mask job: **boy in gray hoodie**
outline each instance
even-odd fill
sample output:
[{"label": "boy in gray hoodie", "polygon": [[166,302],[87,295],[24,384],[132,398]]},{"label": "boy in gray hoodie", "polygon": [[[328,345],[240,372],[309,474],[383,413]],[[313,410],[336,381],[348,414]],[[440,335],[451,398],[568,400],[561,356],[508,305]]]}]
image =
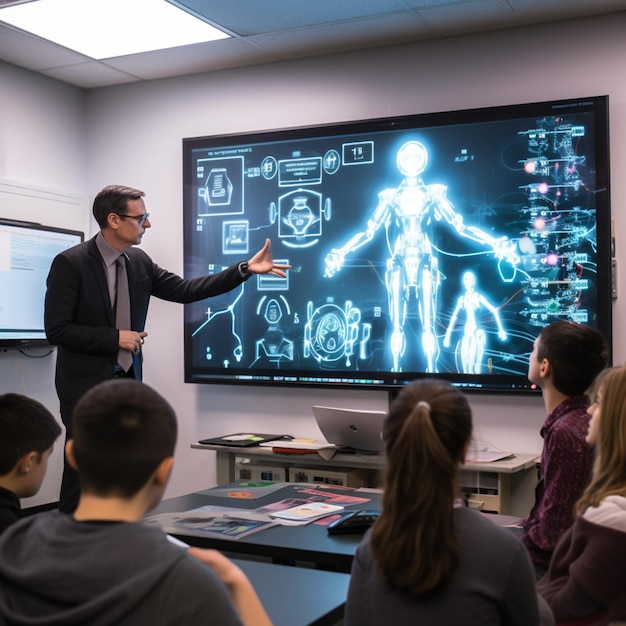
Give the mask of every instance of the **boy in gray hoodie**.
[{"label": "boy in gray hoodie", "polygon": [[249,580],[236,565],[215,550],[185,549],[173,544],[161,530],[142,521],[146,513],[160,502],[172,470],[177,431],[176,415],[170,405],[150,387],[131,379],[119,379],[105,382],[88,391],[77,404],[73,417],[75,437],[66,444],[67,461],[77,470],[81,481],[81,494],[78,507],[73,514],[50,512],[24,519],[7,529],[0,540],[0,625],[37,623],[41,626],[70,626],[79,624],[93,626],[169,625],[272,626]]}]

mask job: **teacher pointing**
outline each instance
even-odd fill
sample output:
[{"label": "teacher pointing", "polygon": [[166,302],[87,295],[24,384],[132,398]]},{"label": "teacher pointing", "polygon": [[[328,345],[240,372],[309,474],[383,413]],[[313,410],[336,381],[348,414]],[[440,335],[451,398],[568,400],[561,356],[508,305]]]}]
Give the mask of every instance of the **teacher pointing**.
[{"label": "teacher pointing", "polygon": [[[142,379],[142,346],[148,336],[145,327],[150,297],[181,303],[189,303],[230,291],[255,274],[271,274],[282,277],[290,266],[275,264],[270,249],[270,240],[250,259],[239,263],[217,274],[186,280],[157,266],[146,253],[136,247],[151,224],[143,198],[145,192],[129,187],[113,185],[104,188],[94,198],[92,213],[101,231],[91,239],[55,256],[48,276],[44,320],[47,339],[53,345],[58,345],[55,381],[60,407],[61,417],[66,429],[66,440],[72,438],[72,414],[75,404],[86,391],[104,380],[119,377]],[[72,512],[78,503],[79,487],[77,475],[65,462],[64,467],[59,506],[60,511]]]}]

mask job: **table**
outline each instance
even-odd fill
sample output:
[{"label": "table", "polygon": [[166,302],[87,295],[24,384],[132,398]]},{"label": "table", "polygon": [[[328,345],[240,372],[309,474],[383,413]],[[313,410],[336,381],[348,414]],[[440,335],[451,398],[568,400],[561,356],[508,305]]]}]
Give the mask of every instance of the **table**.
[{"label": "table", "polygon": [[469,504],[486,512],[522,517],[526,516],[534,504],[537,479],[536,465],[541,457],[531,454],[515,454],[512,458],[486,463],[466,463],[461,467],[460,476],[461,491],[469,496]]},{"label": "table", "polygon": [[271,465],[280,465],[286,467],[298,465],[329,467],[342,467],[380,471],[384,469],[386,460],[383,454],[367,454],[338,452],[329,460],[325,460],[318,454],[278,454],[273,452],[271,448],[256,446],[244,448],[240,447],[209,444],[192,443],[191,448],[216,452],[217,474],[217,484],[225,484],[238,479],[236,475],[236,458],[245,458]]},{"label": "table", "polygon": [[274,626],[331,626],[337,623],[343,616],[350,576],[348,574],[307,568],[294,567],[241,559],[232,559],[248,577],[256,591]]},{"label": "table", "polygon": [[[537,479],[535,469],[539,456],[534,454],[515,454],[510,459],[487,463],[467,463],[462,466],[461,472],[463,491],[469,494],[471,502],[478,508],[495,513],[525,516],[530,509],[534,500],[534,488]],[[386,458],[381,454],[366,454],[338,452],[329,461],[316,454],[276,454],[269,448],[255,446],[246,448],[208,444],[191,443],[191,448],[216,452],[217,484],[231,483],[239,478],[236,473],[237,459],[248,459],[252,462],[287,468],[304,466],[356,468],[370,470],[372,478],[368,486],[381,486],[377,478],[385,466]]]},{"label": "table", "polygon": [[[361,535],[328,535],[326,527],[315,523],[304,526],[275,526],[235,540],[224,537],[209,537],[195,536],[177,532],[172,534],[190,545],[213,548],[237,557],[246,556],[269,558],[273,563],[305,564],[321,569],[349,573],[354,555],[362,537]],[[225,497],[225,492],[245,492],[247,481],[236,481],[227,485],[162,501],[160,505],[148,515],[189,511],[207,505],[233,507],[250,510],[278,501],[298,489],[323,489],[318,485],[284,484],[285,492],[275,491],[265,496],[253,499]],[[345,509],[381,509],[382,493],[375,490],[342,490],[342,493],[367,497],[369,502],[365,504],[346,505]],[[326,493],[335,492],[335,488],[324,488]]]}]

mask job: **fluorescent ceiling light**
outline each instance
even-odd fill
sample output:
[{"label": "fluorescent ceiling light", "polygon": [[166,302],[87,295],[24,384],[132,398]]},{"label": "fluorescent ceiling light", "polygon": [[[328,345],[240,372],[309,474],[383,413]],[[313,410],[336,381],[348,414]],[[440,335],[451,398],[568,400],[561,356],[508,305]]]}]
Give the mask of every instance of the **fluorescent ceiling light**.
[{"label": "fluorescent ceiling light", "polygon": [[228,38],[229,35],[164,0],[37,0],[0,9],[0,21],[11,25],[95,59],[102,59]]}]

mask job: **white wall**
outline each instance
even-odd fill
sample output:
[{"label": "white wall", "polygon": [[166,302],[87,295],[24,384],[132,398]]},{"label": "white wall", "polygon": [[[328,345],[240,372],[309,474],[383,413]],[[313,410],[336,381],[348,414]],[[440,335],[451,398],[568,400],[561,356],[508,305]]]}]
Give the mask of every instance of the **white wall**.
[{"label": "white wall", "polygon": [[[85,95],[87,180],[75,181],[78,193],[88,188],[90,196],[107,183],[122,183],[145,189],[152,225],[142,245],[160,266],[182,273],[182,138],[376,117],[604,94],[610,95],[613,218],[616,226],[618,257],[626,220],[620,206],[626,198],[626,182],[620,174],[626,167],[626,151],[619,140],[626,137],[626,86],[621,79],[626,58],[626,14],[422,43],[95,90]],[[199,438],[243,430],[283,431],[295,435],[318,435],[309,407],[316,402],[386,408],[387,396],[382,392],[185,385],[182,373],[182,306],[153,300],[147,326],[145,381],[165,394],[177,410],[181,427],[175,472],[167,496],[213,485],[216,479],[212,453],[189,449],[189,443]],[[477,436],[512,451],[538,453],[542,445],[538,432],[545,416],[540,398],[471,395]],[[618,363],[625,360],[624,330],[614,325],[614,360]],[[25,72],[17,83],[28,82],[30,89],[46,91],[49,83]],[[32,170],[26,167],[12,170],[12,176],[36,183]],[[47,112],[51,125],[66,113],[53,105]],[[615,303],[614,319],[624,319],[623,296]],[[23,151],[22,142],[15,141],[8,148]],[[625,294],[624,280],[620,274],[619,293]],[[4,81],[5,71],[0,65],[0,80]],[[50,493],[43,493],[44,502],[52,498]],[[20,131],[29,137],[26,123]],[[0,392],[6,384],[0,378]]]},{"label": "white wall", "polygon": [[[85,104],[83,91],[0,62],[0,91],[2,95],[2,110],[0,114],[0,216],[43,223],[88,232],[90,225],[87,194]],[[60,421],[57,398],[54,387],[54,373],[55,353],[47,356],[48,350],[34,350],[0,352],[0,393],[13,392],[26,394],[45,404]],[[60,441],[49,463],[49,470],[39,495],[24,501],[24,506],[57,500],[62,468],[62,445]],[[12,297],[3,293],[0,298]]]}]

